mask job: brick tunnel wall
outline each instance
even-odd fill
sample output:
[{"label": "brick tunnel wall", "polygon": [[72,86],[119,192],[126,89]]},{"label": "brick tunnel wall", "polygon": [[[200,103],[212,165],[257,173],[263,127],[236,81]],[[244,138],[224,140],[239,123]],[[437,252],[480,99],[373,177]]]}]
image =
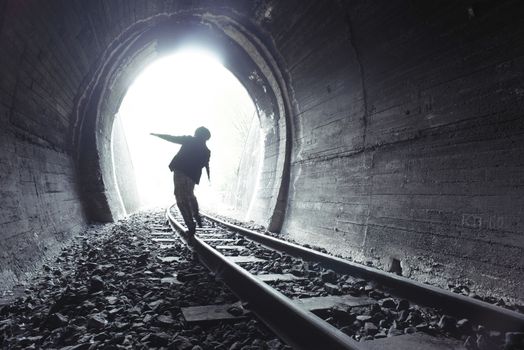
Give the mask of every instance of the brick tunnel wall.
[{"label": "brick tunnel wall", "polygon": [[[331,252],[384,265],[390,257],[401,260],[405,275],[444,284],[440,277],[467,278],[491,291],[524,299],[519,285],[524,263],[522,230],[523,198],[522,180],[524,147],[522,141],[523,51],[522,7],[517,0],[419,2],[398,0],[383,2],[355,1],[223,1],[213,6],[232,7],[265,36],[265,45],[272,47],[290,91],[293,147],[288,203],[283,232],[301,242],[323,246]],[[0,1],[0,201],[0,280],[11,284],[87,222],[78,185],[81,174],[75,173],[75,151],[72,136],[78,126],[73,114],[78,98],[104,51],[125,28],[149,16],[192,6],[203,6],[209,2],[190,3],[174,1],[5,1]]]}]

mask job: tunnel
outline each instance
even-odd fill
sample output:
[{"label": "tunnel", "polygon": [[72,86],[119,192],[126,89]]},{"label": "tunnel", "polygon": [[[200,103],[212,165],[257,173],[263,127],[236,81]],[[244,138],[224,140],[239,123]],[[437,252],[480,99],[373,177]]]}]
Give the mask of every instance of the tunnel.
[{"label": "tunnel", "polygon": [[222,65],[239,81],[253,102],[262,143],[259,176],[253,175],[255,163],[245,163],[237,178],[249,178],[253,200],[239,208],[241,212],[251,211],[247,220],[276,236],[353,262],[396,273],[411,280],[443,288],[465,281],[480,294],[523,303],[524,235],[524,43],[524,6],[518,0],[413,1],[315,0],[223,0],[73,1],[0,0],[0,279],[2,292],[24,285],[76,235],[92,224],[117,222],[140,208],[128,147],[122,142],[118,111],[130,87],[147,66],[188,44],[201,46],[221,57]]}]

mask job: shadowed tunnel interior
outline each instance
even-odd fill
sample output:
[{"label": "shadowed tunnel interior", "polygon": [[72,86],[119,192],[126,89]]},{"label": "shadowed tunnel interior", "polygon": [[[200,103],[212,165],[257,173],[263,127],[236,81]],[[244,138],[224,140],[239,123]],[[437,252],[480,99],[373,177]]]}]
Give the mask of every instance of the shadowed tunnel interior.
[{"label": "shadowed tunnel interior", "polygon": [[253,102],[262,139],[260,176],[253,176],[253,163],[240,168],[239,178],[255,178],[251,220],[298,243],[322,247],[330,253],[388,270],[399,265],[404,276],[439,286],[465,279],[485,294],[524,300],[522,281],[524,266],[524,137],[524,43],[523,6],[518,0],[422,1],[365,1],[361,0],[297,1],[197,1],[35,1],[0,0],[0,277],[4,289],[26,280],[45,260],[54,256],[73,234],[92,222],[111,222],[138,208],[134,179],[117,184],[114,167],[131,178],[129,153],[118,139],[120,125],[114,119],[131,84],[147,66],[192,42],[220,55],[223,66],[239,81]]}]

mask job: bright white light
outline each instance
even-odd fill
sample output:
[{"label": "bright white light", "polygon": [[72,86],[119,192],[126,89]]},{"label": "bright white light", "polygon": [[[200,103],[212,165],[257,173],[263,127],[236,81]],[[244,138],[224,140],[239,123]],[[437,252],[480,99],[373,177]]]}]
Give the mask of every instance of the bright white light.
[{"label": "bright white light", "polygon": [[211,151],[211,187],[204,172],[196,193],[200,202],[209,203],[220,199],[234,178],[251,123],[258,123],[254,104],[244,88],[232,73],[222,66],[218,58],[203,49],[191,48],[158,60],[144,70],[129,89],[121,105],[117,117],[122,119],[135,171],[136,180],[143,203],[147,205],[164,205],[174,201],[172,180],[168,165],[180,146],[149,135],[151,133],[158,133],[174,135],[192,135],[197,127],[204,126],[210,129],[212,136],[207,144]]}]

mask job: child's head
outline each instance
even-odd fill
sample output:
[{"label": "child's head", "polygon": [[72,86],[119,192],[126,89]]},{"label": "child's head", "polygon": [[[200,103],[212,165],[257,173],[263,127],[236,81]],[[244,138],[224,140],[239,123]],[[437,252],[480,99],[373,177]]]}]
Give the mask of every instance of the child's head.
[{"label": "child's head", "polygon": [[207,128],[203,127],[200,127],[195,130],[194,137],[202,140],[205,141],[209,140],[211,136],[210,132]]}]

